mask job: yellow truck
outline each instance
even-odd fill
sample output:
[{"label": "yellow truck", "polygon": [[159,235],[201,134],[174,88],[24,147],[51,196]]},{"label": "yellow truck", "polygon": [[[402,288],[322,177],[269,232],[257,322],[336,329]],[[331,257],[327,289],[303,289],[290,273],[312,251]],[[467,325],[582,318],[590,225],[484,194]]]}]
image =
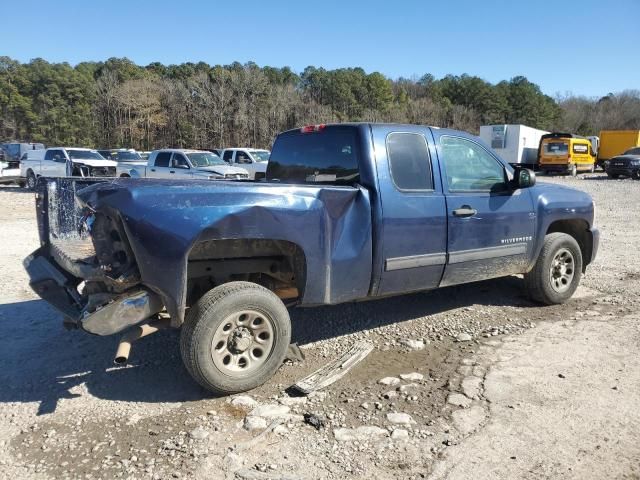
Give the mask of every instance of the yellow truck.
[{"label": "yellow truck", "polygon": [[590,140],[584,137],[572,134],[555,132],[541,136],[538,154],[538,167],[542,173],[558,172],[561,173],[569,173],[574,176],[579,172],[593,172],[595,168],[596,157]]},{"label": "yellow truck", "polygon": [[612,158],[621,154],[629,149],[640,145],[640,130],[604,130],[600,132],[600,144],[598,152],[597,165],[605,170],[606,163]]}]

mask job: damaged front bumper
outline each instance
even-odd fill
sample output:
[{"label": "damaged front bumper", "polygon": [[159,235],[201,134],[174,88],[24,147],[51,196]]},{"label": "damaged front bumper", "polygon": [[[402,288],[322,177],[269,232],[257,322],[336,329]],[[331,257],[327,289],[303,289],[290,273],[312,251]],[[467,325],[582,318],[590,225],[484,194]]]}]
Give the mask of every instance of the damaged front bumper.
[{"label": "damaged front bumper", "polygon": [[65,318],[64,323],[70,327],[80,328],[90,333],[103,336],[118,333],[145,320],[163,310],[163,302],[159,295],[139,286],[135,288],[114,296],[97,308],[90,310],[87,302],[78,291],[77,279],[62,269],[48,258],[43,246],[25,259],[23,263],[30,279],[29,283],[32,289],[42,298],[63,314]]}]

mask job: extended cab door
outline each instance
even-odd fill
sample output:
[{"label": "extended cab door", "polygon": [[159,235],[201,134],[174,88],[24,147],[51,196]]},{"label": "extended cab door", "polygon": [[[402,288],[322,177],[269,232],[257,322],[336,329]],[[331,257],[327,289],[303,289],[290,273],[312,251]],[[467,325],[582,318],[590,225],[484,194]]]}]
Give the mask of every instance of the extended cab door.
[{"label": "extended cab door", "polygon": [[157,152],[154,158],[150,158],[149,163],[147,170],[147,177],[154,178],[169,178],[169,174],[170,164],[172,153],[171,151],[161,151]]},{"label": "extended cab door", "polygon": [[64,151],[61,149],[48,149],[45,154],[44,159],[41,163],[41,175],[48,177],[65,177],[68,173],[67,158]]},{"label": "extended cab door", "polygon": [[374,136],[376,161],[382,208],[382,234],[381,243],[383,264],[377,294],[383,295],[435,288],[439,285],[446,260],[447,233],[446,216],[446,203],[439,177],[437,160],[430,129],[418,126],[376,126]]},{"label": "extended cab door", "polygon": [[434,130],[446,198],[448,226],[448,259],[441,285],[453,285],[524,272],[531,254],[535,229],[535,215],[531,196],[527,189],[512,190],[509,184],[509,173],[505,165],[486,148],[475,140],[452,133],[442,133]]},{"label": "extended cab door", "polygon": [[181,178],[190,177],[193,175],[192,172],[191,167],[186,157],[183,153],[179,152],[174,152],[171,161],[171,167],[169,170],[169,178]]}]

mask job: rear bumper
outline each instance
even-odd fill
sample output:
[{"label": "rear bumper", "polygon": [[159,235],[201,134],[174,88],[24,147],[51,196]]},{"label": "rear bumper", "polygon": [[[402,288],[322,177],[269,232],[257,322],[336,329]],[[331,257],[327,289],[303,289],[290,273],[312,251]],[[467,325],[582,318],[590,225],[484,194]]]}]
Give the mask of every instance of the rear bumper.
[{"label": "rear bumper", "polygon": [[571,169],[569,164],[540,164],[539,166],[540,170],[544,171],[563,172],[569,172]]},{"label": "rear bumper", "polygon": [[98,335],[109,335],[120,332],[160,312],[163,308],[163,302],[159,295],[140,287],[130,290],[112,298],[106,303],[93,311],[87,311],[86,302],[77,290],[79,280],[65,271],[47,257],[42,247],[26,258],[23,263],[29,277],[29,283],[34,292],[64,315],[64,323],[80,328],[90,333]]}]

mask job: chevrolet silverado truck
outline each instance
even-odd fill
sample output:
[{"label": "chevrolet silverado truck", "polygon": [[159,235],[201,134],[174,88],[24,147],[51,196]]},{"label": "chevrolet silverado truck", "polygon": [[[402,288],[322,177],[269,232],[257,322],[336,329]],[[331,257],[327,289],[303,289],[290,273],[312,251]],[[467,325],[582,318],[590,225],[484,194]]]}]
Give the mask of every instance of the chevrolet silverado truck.
[{"label": "chevrolet silverado truck", "polygon": [[143,178],[196,179],[218,180],[223,179],[249,179],[249,174],[247,170],[229,165],[214,153],[207,151],[179,149],[163,149],[151,152],[145,166],[138,161],[132,162],[123,161],[118,163],[117,172],[119,177]]},{"label": "chevrolet silverado truck", "polygon": [[553,184],[536,184],[533,171],[511,167],[477,138],[462,132],[422,126],[361,123],[307,126],[279,134],[275,140],[265,181],[255,182],[113,179],[43,179],[36,194],[40,247],[24,261],[33,290],[63,314],[65,324],[99,336],[124,332],[115,361],[126,362],[132,341],[163,327],[181,328],[180,350],[187,370],[203,387],[219,395],[248,390],[266,381],[281,366],[290,342],[291,329],[288,308],[346,303],[437,288],[524,273],[524,286],[534,301],[554,305],[569,300],[597,251],[599,235],[594,225],[594,204],[588,193]]}]

